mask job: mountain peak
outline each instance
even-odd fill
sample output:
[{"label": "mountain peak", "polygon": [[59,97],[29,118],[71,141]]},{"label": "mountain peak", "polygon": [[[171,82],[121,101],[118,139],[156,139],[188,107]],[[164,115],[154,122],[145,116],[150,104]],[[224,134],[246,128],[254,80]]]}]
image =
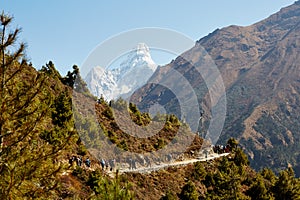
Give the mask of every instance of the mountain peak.
[{"label": "mountain peak", "polygon": [[149,55],[150,57],[150,51],[148,46],[144,43],[139,43],[136,48],[136,54],[139,55],[144,55],[148,56]]},{"label": "mountain peak", "polygon": [[128,71],[129,68],[133,69],[134,68],[137,66],[141,66],[146,65],[154,72],[155,71],[157,66],[151,57],[149,47],[144,43],[140,43],[128,53],[127,59],[122,62],[120,66],[122,72],[123,71]]},{"label": "mountain peak", "polygon": [[103,95],[107,100],[115,99],[121,96],[126,98],[138,88],[145,84],[148,79],[152,76],[158,65],[152,60],[150,53],[149,47],[144,43],[140,43],[134,48],[128,52],[127,56],[123,62],[119,66],[112,69],[107,69],[96,67],[92,69],[85,79],[91,92],[97,96]]}]

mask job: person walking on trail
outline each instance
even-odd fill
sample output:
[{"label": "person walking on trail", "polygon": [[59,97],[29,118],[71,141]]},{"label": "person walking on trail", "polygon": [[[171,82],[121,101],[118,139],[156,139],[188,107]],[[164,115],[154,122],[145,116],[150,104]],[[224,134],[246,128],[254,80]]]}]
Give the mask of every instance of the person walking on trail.
[{"label": "person walking on trail", "polygon": [[88,156],[87,159],[85,161],[86,166],[89,168],[91,166],[91,162]]},{"label": "person walking on trail", "polygon": [[132,167],[133,161],[130,157],[129,159],[128,157],[127,162],[129,165],[129,169],[131,170],[133,166]]},{"label": "person walking on trail", "polygon": [[113,170],[115,167],[115,159],[111,159],[110,161],[109,159],[110,171],[114,171]]},{"label": "person walking on trail", "polygon": [[105,164],[105,160],[103,159],[102,158],[100,162],[102,169],[103,170],[104,170]]},{"label": "person walking on trail", "polygon": [[151,162],[149,157],[147,155],[145,158],[146,163],[146,167],[151,167]]},{"label": "person walking on trail", "polygon": [[206,160],[208,157],[208,150],[206,149],[204,149],[203,153],[204,153]]},{"label": "person walking on trail", "polygon": [[167,161],[170,162],[172,161],[172,156],[173,155],[169,154],[167,156]]},{"label": "person walking on trail", "polygon": [[74,168],[75,167],[74,164],[75,163],[77,159],[76,156],[75,157],[74,155],[70,157],[69,160],[69,165],[70,163],[69,169],[70,167]]},{"label": "person walking on trail", "polygon": [[132,159],[132,169],[137,169],[136,162],[136,160],[134,159]]},{"label": "person walking on trail", "polygon": [[107,159],[105,163],[106,170],[108,170],[109,166],[109,161]]},{"label": "person walking on trail", "polygon": [[69,167],[71,167],[73,162],[73,157],[72,156],[68,156],[69,158]]},{"label": "person walking on trail", "polygon": [[81,167],[82,163],[82,158],[78,156],[76,159],[77,166]]}]

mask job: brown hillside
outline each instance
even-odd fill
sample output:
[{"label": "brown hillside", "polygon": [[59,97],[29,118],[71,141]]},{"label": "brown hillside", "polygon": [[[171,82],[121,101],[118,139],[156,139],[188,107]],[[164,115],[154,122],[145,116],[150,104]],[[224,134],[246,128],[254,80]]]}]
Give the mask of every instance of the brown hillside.
[{"label": "brown hillside", "polygon": [[[231,26],[217,30],[198,41],[195,46],[166,66],[159,69],[151,79],[163,80],[164,76],[171,67],[186,77],[198,96],[199,102],[205,112],[204,116],[206,120],[205,124],[209,123],[211,107],[207,88],[200,74],[193,70],[193,66],[200,67],[205,65],[205,55],[200,53],[203,46],[215,63],[220,71],[226,88],[227,106],[226,123],[219,141],[224,141],[232,136],[238,138],[251,157],[253,166],[257,168],[268,166],[278,169],[286,166],[290,163],[295,166],[299,161],[296,151],[300,137],[299,131],[300,91],[300,56],[299,52],[300,38],[299,32],[300,28],[300,2],[282,9],[277,13],[262,21],[247,27]],[[179,109],[174,96],[168,94],[166,88],[151,84],[144,87],[133,95],[132,99],[141,108],[146,110],[152,104],[159,103],[180,116]]]}]

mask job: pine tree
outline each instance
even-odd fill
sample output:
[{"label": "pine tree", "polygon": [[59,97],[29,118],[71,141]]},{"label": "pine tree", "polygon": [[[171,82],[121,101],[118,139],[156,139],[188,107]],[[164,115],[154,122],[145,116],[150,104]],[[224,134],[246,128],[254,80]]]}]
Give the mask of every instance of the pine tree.
[{"label": "pine tree", "polygon": [[56,80],[58,79],[59,80],[63,80],[63,79],[57,70],[56,70],[54,65],[52,61],[50,61],[45,65],[47,66],[42,66],[42,69],[39,71],[43,72],[48,75],[56,79]]},{"label": "pine tree", "polygon": [[275,198],[278,199],[283,200],[287,200],[292,199],[296,200],[300,199],[300,187],[299,180],[295,179],[293,170],[290,167],[289,169],[282,171],[281,171],[277,181],[273,189]]},{"label": "pine tree", "polygon": [[259,174],[258,174],[254,181],[247,192],[247,193],[252,199],[263,200],[270,200],[274,199],[274,198],[268,189],[265,185],[265,183],[263,177]]},{"label": "pine tree", "polygon": [[181,199],[190,200],[197,200],[199,196],[199,195],[193,182],[189,181],[182,189],[180,196],[181,196]]},{"label": "pine tree", "polygon": [[235,151],[234,161],[237,166],[249,165],[249,161],[247,155],[241,150],[243,149],[237,148]]},{"label": "pine tree", "polygon": [[176,200],[177,199],[176,195],[172,192],[171,191],[167,191],[165,195],[160,198],[160,200]]},{"label": "pine tree", "polygon": [[193,177],[197,180],[203,180],[206,176],[207,173],[204,167],[203,168],[203,163],[199,162],[196,162],[194,165],[195,168],[193,173]]},{"label": "pine tree", "polygon": [[233,138],[230,138],[227,142],[228,147],[229,145],[230,151],[234,151],[237,147],[238,145],[238,141]]},{"label": "pine tree", "polygon": [[[66,149],[74,132],[74,125],[70,119],[65,120],[63,126],[53,123],[51,113],[56,109],[51,106],[54,102],[54,96],[49,85],[54,80],[44,72],[38,72],[29,65],[28,65],[24,55],[25,45],[22,43],[18,45],[17,38],[20,32],[19,28],[9,33],[9,27],[13,18],[3,13],[0,16],[2,29],[0,49],[0,154],[0,199],[11,199],[48,198],[53,199],[57,198],[54,190],[58,189],[61,169],[65,166],[61,161],[62,151]],[[47,132],[55,133],[60,140],[56,142],[50,142],[43,137]]]},{"label": "pine tree", "polygon": [[96,171],[92,172],[89,178],[88,183],[88,184],[92,189],[95,193],[94,199],[109,200],[133,200],[134,196],[130,190],[130,184],[126,183],[121,183],[120,178],[118,178],[118,174],[113,180],[111,180],[107,178],[103,177],[100,171],[96,170]]}]

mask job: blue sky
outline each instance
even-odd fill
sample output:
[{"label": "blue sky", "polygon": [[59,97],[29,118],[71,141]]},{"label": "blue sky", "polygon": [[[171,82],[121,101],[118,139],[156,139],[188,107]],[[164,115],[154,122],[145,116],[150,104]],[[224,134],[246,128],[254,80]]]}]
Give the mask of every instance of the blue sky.
[{"label": "blue sky", "polygon": [[[22,33],[18,39],[27,43],[27,56],[36,68],[39,68],[51,59],[59,71],[64,75],[71,69],[73,64],[81,65],[93,49],[102,42],[112,36],[135,28],[152,27],[168,28],[182,33],[196,41],[197,40],[218,28],[221,28],[232,24],[245,26],[259,21],[280,10],[280,8],[293,4],[294,0],[254,0],[250,1],[236,0],[215,0],[211,1],[197,0],[182,1],[176,0],[153,0],[149,1],[137,0],[120,1],[114,0],[89,0],[85,1],[81,0],[54,0],[48,1],[28,0],[24,1],[12,0],[1,0],[0,5],[0,9],[14,16],[14,22],[13,27],[22,27]],[[162,59],[157,61],[160,64],[167,61]]]}]

